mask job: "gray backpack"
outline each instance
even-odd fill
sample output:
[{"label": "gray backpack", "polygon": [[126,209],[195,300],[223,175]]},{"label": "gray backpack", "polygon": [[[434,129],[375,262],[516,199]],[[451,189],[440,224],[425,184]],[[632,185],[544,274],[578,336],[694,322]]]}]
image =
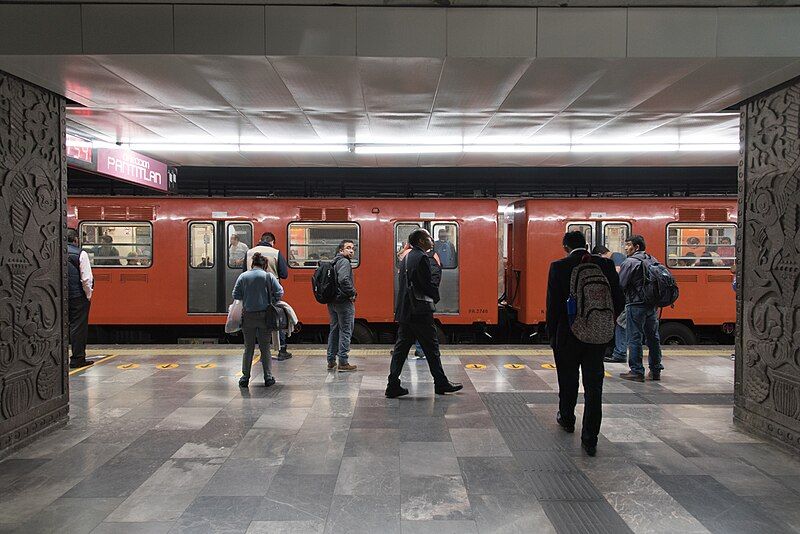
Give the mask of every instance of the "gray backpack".
[{"label": "gray backpack", "polygon": [[615,315],[612,296],[609,282],[598,265],[590,261],[591,256],[587,253],[579,264],[573,269],[570,281],[570,300],[574,300],[574,319],[570,313],[572,334],[580,341],[590,344],[606,344],[613,339],[615,327]]}]

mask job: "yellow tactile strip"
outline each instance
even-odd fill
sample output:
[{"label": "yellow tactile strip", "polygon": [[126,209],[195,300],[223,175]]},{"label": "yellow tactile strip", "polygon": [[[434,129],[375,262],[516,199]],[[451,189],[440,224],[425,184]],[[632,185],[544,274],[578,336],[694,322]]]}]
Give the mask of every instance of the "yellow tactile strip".
[{"label": "yellow tactile strip", "polygon": [[[110,353],[120,356],[146,355],[151,356],[198,356],[202,355],[221,356],[241,356],[243,346],[231,345],[204,345],[140,346],[118,345],[91,349],[86,352],[91,356],[106,355]],[[442,355],[459,356],[552,356],[552,349],[540,346],[500,346],[448,345],[441,348]],[[702,347],[694,346],[690,347],[663,347],[664,354],[674,356],[678,355],[693,356],[729,356],[733,348],[724,346]],[[388,357],[392,346],[386,346],[363,348],[355,347],[351,349],[350,355],[356,357]],[[294,356],[326,356],[325,346],[315,345],[289,347]]]}]

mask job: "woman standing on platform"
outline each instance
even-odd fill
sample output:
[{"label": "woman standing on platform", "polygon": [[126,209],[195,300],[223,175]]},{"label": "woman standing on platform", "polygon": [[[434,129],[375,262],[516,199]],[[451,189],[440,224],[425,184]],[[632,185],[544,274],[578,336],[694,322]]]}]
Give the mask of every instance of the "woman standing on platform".
[{"label": "woman standing on platform", "polygon": [[271,371],[270,342],[270,333],[267,329],[266,316],[267,307],[281,299],[284,292],[277,278],[271,273],[265,270],[267,259],[256,251],[252,258],[252,269],[241,274],[237,280],[233,292],[233,299],[242,301],[242,329],[244,340],[244,348],[242,370],[243,375],[239,381],[239,387],[248,387],[256,341],[258,341],[261,353],[261,359],[266,387],[276,384]]}]

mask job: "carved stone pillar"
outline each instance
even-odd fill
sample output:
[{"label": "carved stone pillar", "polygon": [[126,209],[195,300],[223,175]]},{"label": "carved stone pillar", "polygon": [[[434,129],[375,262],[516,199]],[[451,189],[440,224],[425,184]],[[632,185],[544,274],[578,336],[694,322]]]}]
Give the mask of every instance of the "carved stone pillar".
[{"label": "carved stone pillar", "polygon": [[800,80],[748,102],[741,110],[741,138],[743,153],[739,167],[739,214],[740,228],[737,311],[738,327],[734,419],[748,429],[800,451],[800,289],[800,163]]},{"label": "carved stone pillar", "polygon": [[66,219],[66,161],[64,151],[65,129],[65,102],[61,97],[0,71],[0,455],[25,444],[53,426],[66,421],[68,410],[67,348],[65,342],[67,332],[66,283],[64,264]]}]

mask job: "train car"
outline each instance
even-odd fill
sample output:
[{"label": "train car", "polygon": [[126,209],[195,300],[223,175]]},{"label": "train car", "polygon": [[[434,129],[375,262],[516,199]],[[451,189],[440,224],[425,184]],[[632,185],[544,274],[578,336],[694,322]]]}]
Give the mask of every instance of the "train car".
[{"label": "train car", "polygon": [[234,283],[242,270],[244,250],[257,242],[264,231],[276,235],[276,245],[289,262],[289,277],[283,281],[285,300],[293,306],[303,326],[328,327],[327,308],[314,300],[310,280],[319,262],[332,258],[341,239],[354,239],[358,250],[352,261],[357,292],[355,342],[391,341],[398,252],[413,229],[424,227],[432,233],[442,257],[441,301],[437,307],[436,320],[442,328],[441,339],[446,340],[445,332],[485,331],[485,325],[497,323],[498,276],[502,270],[499,257],[498,202],[490,199],[342,199],[338,200],[227,198],[70,197],[68,205],[68,224],[79,231],[82,248],[89,253],[95,277],[95,290],[89,319],[101,341],[144,341],[160,327],[172,333],[191,326],[195,337],[213,337],[222,331]]},{"label": "train car", "polygon": [[737,205],[735,199],[643,198],[615,199],[589,198],[585,199],[536,199],[515,202],[508,226],[506,280],[508,305],[515,310],[519,321],[540,337],[544,334],[547,281],[550,262],[564,256],[561,239],[566,231],[583,231],[590,246],[605,245],[612,253],[617,265],[624,259],[624,241],[630,234],[641,234],[645,239],[647,252],[669,267],[679,286],[680,297],[673,307],[663,309],[661,323],[662,344],[695,344],[700,334],[720,340],[733,333],[735,326],[735,297],[732,286],[737,228]]}]

